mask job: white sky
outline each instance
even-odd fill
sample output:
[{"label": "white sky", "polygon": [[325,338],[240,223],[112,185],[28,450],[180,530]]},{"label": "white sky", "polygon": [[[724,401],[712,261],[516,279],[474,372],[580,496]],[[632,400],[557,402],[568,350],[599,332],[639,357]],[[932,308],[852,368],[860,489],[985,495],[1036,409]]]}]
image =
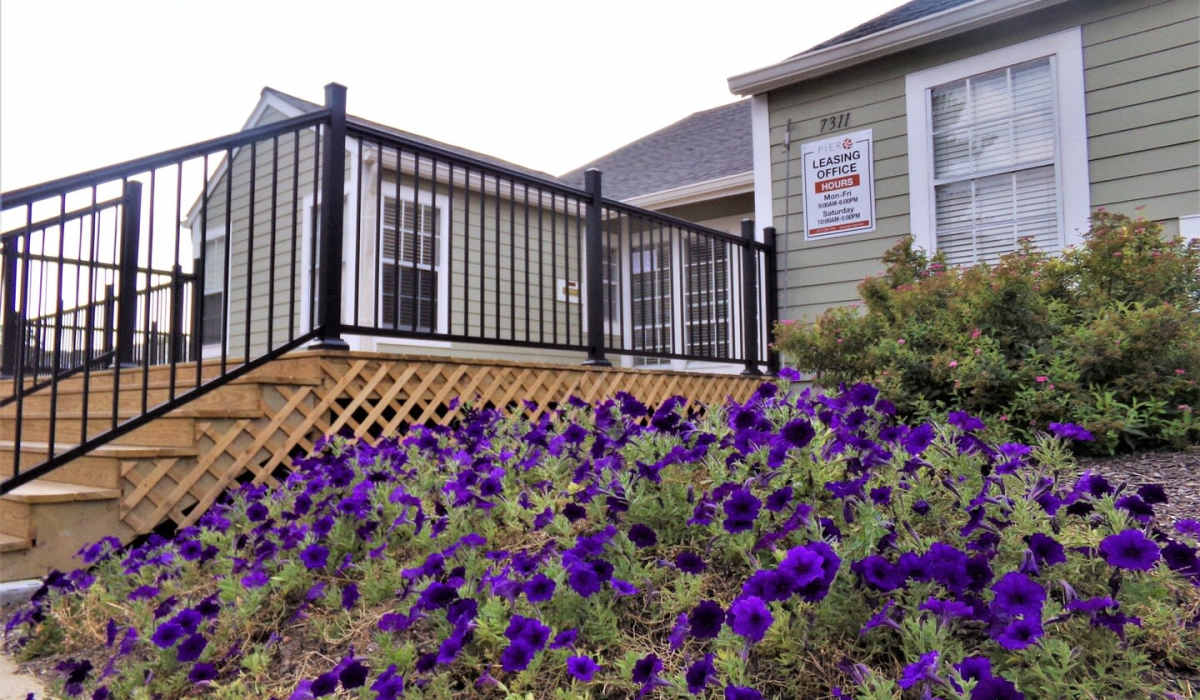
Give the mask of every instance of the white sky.
[{"label": "white sky", "polygon": [[185,2],[3,0],[0,4],[0,192],[237,131],[251,111],[264,84],[321,103],[324,84],[334,80],[348,86],[349,111],[357,115],[557,175],[694,112],[732,101],[725,81],[731,75],[773,63],[900,4],[901,0],[678,2],[607,0],[588,2],[352,2],[345,0],[262,2],[256,0]]}]

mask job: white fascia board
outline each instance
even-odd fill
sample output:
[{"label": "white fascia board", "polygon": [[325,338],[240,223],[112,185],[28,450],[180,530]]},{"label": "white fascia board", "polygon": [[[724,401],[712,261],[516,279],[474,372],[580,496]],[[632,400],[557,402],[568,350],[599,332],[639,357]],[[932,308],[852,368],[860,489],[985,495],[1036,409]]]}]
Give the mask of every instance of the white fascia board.
[{"label": "white fascia board", "polygon": [[870,35],[799,55],[776,64],[730,77],[728,83],[731,92],[740,95],[757,94],[843,69],[891,54],[1044,8],[1060,4],[1067,0],[975,0],[963,5],[913,20]]},{"label": "white fascia board", "polygon": [[662,209],[715,199],[722,197],[748,193],[754,191],[755,181],[753,170],[732,175],[636,196],[622,200],[623,203],[643,208]]}]

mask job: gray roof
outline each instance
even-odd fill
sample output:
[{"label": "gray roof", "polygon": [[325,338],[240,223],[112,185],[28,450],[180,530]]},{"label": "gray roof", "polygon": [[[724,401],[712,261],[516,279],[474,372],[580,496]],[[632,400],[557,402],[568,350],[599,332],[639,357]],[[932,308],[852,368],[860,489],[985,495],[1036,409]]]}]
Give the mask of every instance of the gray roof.
[{"label": "gray roof", "polygon": [[881,31],[968,3],[974,0],[910,0],[910,1],[834,37],[818,44],[803,52],[808,53],[826,48],[871,35]]},{"label": "gray roof", "polygon": [[[347,115],[347,122],[385,131],[419,143],[449,151],[456,154],[482,161],[489,164],[513,170],[536,177],[558,181],[557,177],[547,173],[529,168],[492,156],[467,149],[351,115]],[[322,109],[323,105],[308,101],[269,87],[264,87],[262,91],[264,95],[271,94],[305,112]]]},{"label": "gray roof", "polygon": [[751,132],[750,99],[744,99],[737,102],[695,113],[569,172],[558,178],[576,186],[582,186],[585,169],[596,168],[602,172],[604,194],[610,198],[620,200],[753,170]]}]

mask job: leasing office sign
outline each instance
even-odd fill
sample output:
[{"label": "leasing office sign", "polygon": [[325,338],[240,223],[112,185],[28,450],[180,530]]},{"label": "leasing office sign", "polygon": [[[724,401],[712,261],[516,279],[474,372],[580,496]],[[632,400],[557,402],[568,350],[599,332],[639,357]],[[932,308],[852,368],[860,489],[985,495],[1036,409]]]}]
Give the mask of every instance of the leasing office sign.
[{"label": "leasing office sign", "polygon": [[806,239],[810,240],[875,230],[875,220],[872,130],[868,129],[802,144],[804,176]]}]

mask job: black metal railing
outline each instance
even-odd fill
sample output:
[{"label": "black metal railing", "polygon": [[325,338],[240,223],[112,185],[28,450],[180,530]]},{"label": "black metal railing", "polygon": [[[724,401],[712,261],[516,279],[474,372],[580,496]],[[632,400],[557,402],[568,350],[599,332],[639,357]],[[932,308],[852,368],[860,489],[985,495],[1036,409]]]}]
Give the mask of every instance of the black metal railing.
[{"label": "black metal railing", "polygon": [[[749,220],[738,236],[604,198],[600,172],[589,170],[583,189],[346,117],[344,87],[328,85],[325,108],[298,117],[0,196],[0,370],[10,383],[0,400],[0,425],[13,455],[11,473],[0,473],[0,495],[311,340],[314,348],[344,349],[353,335],[534,348],[604,366],[617,356],[627,365],[682,367],[695,362],[737,367],[749,375],[778,368],[766,334],[776,318],[773,230],[758,241]],[[33,465],[22,465],[22,441],[47,442]],[[65,432],[56,419],[80,421]],[[22,430],[35,417],[40,434]]]}]

